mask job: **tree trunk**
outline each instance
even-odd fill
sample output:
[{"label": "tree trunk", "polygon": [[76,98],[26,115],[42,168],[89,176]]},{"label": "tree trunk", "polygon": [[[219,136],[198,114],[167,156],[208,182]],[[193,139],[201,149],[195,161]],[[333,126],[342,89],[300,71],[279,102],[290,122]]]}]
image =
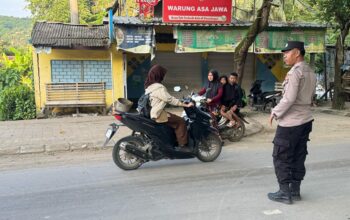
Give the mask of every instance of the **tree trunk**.
[{"label": "tree trunk", "polygon": [[239,84],[241,84],[244,76],[244,66],[248,52],[249,47],[253,44],[257,35],[263,31],[268,25],[268,21],[272,4],[272,0],[264,0],[262,5],[260,9],[258,10],[256,19],[250,27],[247,34],[245,38],[240,42],[235,51],[234,58],[234,68],[238,74],[239,76]]},{"label": "tree trunk", "polygon": [[345,39],[349,32],[350,25],[350,21],[348,21],[342,30],[337,40],[336,45],[335,67],[334,84],[334,95],[332,104],[332,108],[335,109],[344,109],[345,101],[346,97],[344,91],[342,87],[341,71],[340,67],[344,64],[344,45]]}]

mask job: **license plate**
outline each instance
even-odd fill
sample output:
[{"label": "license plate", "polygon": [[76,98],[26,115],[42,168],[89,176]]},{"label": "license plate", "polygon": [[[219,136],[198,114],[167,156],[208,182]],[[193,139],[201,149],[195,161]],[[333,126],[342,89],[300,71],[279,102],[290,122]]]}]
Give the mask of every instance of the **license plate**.
[{"label": "license plate", "polygon": [[109,128],[106,132],[106,136],[105,134],[106,138],[110,139],[113,132],[112,128]]}]

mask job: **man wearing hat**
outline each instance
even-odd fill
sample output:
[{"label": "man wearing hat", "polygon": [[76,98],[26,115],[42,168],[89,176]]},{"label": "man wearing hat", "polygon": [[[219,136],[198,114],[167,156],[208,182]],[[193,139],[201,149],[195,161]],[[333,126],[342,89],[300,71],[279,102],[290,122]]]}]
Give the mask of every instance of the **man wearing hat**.
[{"label": "man wearing hat", "polygon": [[313,119],[311,112],[312,99],[315,92],[316,84],[316,76],[314,72],[304,60],[305,51],[303,42],[295,41],[288,41],[285,48],[282,51],[285,64],[291,67],[283,83],[284,90],[283,97],[278,105],[272,109],[269,121],[271,126],[273,119],[277,120],[278,124],[275,136],[273,141],[274,145],[273,154],[273,162],[279,186],[279,190],[274,193],[268,193],[268,198],[271,200],[288,204],[292,204],[293,200],[296,201],[301,200],[300,191],[300,185],[305,175],[305,168],[304,164],[307,153],[307,141],[309,141],[309,133],[311,132]]}]

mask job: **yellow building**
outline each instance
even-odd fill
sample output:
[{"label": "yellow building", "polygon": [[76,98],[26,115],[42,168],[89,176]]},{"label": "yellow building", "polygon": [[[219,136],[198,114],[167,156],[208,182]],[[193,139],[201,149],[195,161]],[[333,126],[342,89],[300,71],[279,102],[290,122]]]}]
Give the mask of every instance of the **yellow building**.
[{"label": "yellow building", "polygon": [[[48,107],[76,107],[95,106],[101,106],[101,99],[105,99],[103,107],[109,107],[118,97],[124,97],[123,54],[110,45],[108,34],[108,25],[93,25],[93,26],[56,23],[38,22],[33,29],[31,42],[34,48],[33,52],[34,74],[35,94],[36,106],[38,111]],[[99,83],[103,85],[100,89],[103,90],[100,96],[92,95],[96,90],[95,86],[90,93],[89,87],[96,85],[92,83]],[[74,89],[82,91],[75,93]],[[63,83],[65,87],[62,87]]]}]

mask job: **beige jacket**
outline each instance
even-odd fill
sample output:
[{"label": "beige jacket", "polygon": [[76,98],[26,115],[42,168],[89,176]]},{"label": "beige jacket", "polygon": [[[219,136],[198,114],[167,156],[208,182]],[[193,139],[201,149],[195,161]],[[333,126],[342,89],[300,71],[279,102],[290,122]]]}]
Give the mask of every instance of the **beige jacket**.
[{"label": "beige jacket", "polygon": [[151,110],[150,114],[151,118],[152,119],[159,123],[163,123],[168,121],[168,115],[166,111],[164,109],[167,103],[176,106],[183,106],[182,102],[169,94],[165,86],[159,83],[155,83],[151,85],[145,90],[145,94],[150,94],[150,100]]},{"label": "beige jacket", "polygon": [[283,93],[283,97],[280,102],[276,107],[272,109],[272,113],[278,121],[278,124],[283,127],[289,127],[301,125],[310,121],[314,119],[313,118],[311,112],[311,106],[313,97],[315,93],[316,83],[316,76],[314,72],[306,62],[302,61],[294,65],[287,74],[287,75],[283,83],[284,89]]}]

